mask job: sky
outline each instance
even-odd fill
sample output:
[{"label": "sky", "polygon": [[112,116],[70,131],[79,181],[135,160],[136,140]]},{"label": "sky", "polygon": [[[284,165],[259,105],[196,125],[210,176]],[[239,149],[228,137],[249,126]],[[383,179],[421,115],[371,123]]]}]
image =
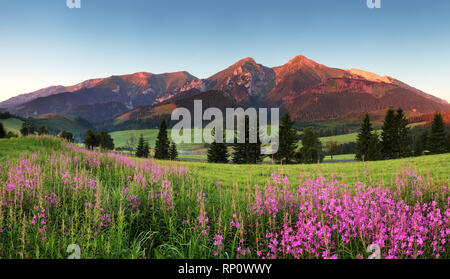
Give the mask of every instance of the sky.
[{"label": "sky", "polygon": [[381,9],[369,9],[365,0],[256,0],[209,0],[205,1],[143,0],[81,0],[81,9],[68,9],[65,0],[0,0],[0,101],[22,93],[30,92],[53,85],[72,85],[88,79],[133,73],[142,71],[156,73],[187,71],[199,78],[206,78],[245,57],[252,57],[259,63],[270,67],[282,65],[297,55],[303,55],[327,66],[346,69],[357,68],[383,75],[388,75],[450,102],[450,0],[381,0]]}]

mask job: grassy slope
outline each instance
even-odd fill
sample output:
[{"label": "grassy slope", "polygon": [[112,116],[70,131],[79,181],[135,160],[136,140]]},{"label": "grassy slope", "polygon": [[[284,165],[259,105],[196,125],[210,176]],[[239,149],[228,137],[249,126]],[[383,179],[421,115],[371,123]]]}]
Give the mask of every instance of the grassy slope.
[{"label": "grassy slope", "polygon": [[[158,133],[158,129],[146,129],[144,130],[129,130],[112,132],[111,135],[115,143],[116,147],[123,147],[126,145],[126,141],[133,135],[137,138],[143,133],[145,140],[147,140],[152,147],[155,145],[156,139]],[[324,137],[320,139],[324,144],[327,141],[336,141],[340,144],[356,141],[357,133],[328,137]],[[181,144],[178,149],[190,150],[202,148],[202,144]],[[168,130],[169,136],[172,130]],[[301,142],[298,143],[301,144]],[[194,157],[197,158],[197,156]]]},{"label": "grassy slope", "polygon": [[369,162],[349,162],[329,164],[299,165],[244,165],[222,164],[212,164],[200,162],[168,162],[164,161],[164,164],[175,164],[186,167],[196,176],[213,185],[220,181],[225,185],[232,185],[237,182],[240,186],[259,184],[263,185],[272,172],[275,171],[288,175],[291,181],[295,183],[308,179],[322,175],[329,177],[334,177],[339,180],[352,184],[365,179],[364,173],[366,173],[366,177],[371,177],[378,183],[385,185],[389,184],[400,171],[406,168],[416,171],[424,176],[434,180],[435,182],[448,184],[450,180],[450,170],[448,162],[450,161],[450,154],[426,156],[396,160]]},{"label": "grassy slope", "polygon": [[[144,130],[132,130],[118,131],[110,133],[110,134],[114,141],[115,147],[125,147],[127,141],[133,134],[136,139],[136,143],[141,134],[143,135],[145,140],[149,142],[150,147],[155,147],[156,140],[158,133],[158,129],[146,129]],[[187,150],[191,150],[201,148],[205,145],[201,144],[183,144],[178,145],[179,149]],[[171,131],[172,130],[168,129],[168,134],[170,138]]]},{"label": "grassy slope", "polygon": [[60,140],[44,138],[30,137],[26,137],[23,138],[0,139],[0,162],[4,162],[4,161],[19,157],[20,154],[25,153],[35,153],[37,152],[50,154],[53,150],[61,150],[62,148]]},{"label": "grassy slope", "polygon": [[[448,162],[450,161],[450,154],[426,156],[395,160],[371,162],[353,162],[315,165],[244,165],[222,164],[211,164],[200,162],[176,162],[160,161],[164,164],[176,164],[185,167],[198,178],[210,185],[215,185],[217,181],[221,181],[223,185],[231,185],[236,182],[241,186],[257,184],[264,184],[266,180],[275,169],[289,176],[292,182],[297,182],[306,178],[310,178],[321,175],[329,177],[335,177],[341,181],[345,181],[348,183],[355,183],[359,180],[364,178],[364,172],[366,176],[370,176],[378,183],[389,184],[398,172],[405,168],[416,170],[425,177],[433,178],[435,182],[444,183],[448,183],[450,179],[450,170]],[[18,157],[21,152],[32,152],[51,153],[53,149],[61,149],[61,142],[50,139],[41,139],[26,137],[28,138],[6,139],[0,140],[0,160],[4,161],[9,158]]]},{"label": "grassy slope", "polygon": [[350,142],[354,142],[358,139],[357,138],[358,133],[350,133],[352,134],[347,134],[335,136],[325,137],[320,138],[320,139],[322,143],[326,143],[328,141],[335,141],[339,144],[341,144]]},{"label": "grassy slope", "polygon": [[[227,185],[231,185],[235,183],[242,185],[264,184],[265,180],[275,170],[288,175],[293,182],[301,181],[304,178],[309,178],[323,174],[329,177],[335,177],[342,181],[349,183],[355,183],[359,180],[364,178],[364,171],[378,182],[385,184],[390,182],[401,169],[408,168],[416,170],[424,176],[429,176],[435,180],[435,182],[448,183],[450,179],[450,171],[448,162],[450,161],[450,154],[438,155],[426,156],[396,160],[369,162],[351,162],[330,164],[312,165],[253,165],[211,164],[200,162],[172,162],[160,161],[166,164],[175,164],[183,166],[189,169],[196,177],[203,178],[209,184],[215,184],[218,180]],[[52,150],[61,148],[60,141],[56,141],[47,139],[28,138],[6,139],[0,140],[0,160],[4,161],[9,158],[18,157],[20,153],[27,152],[32,152],[51,153]],[[345,159],[336,157],[335,159]]]},{"label": "grassy slope", "polygon": [[4,127],[8,133],[10,131],[12,132],[20,135],[20,131],[22,124],[23,121],[19,119],[15,118],[10,118],[8,119],[0,119],[0,122],[3,123]]}]

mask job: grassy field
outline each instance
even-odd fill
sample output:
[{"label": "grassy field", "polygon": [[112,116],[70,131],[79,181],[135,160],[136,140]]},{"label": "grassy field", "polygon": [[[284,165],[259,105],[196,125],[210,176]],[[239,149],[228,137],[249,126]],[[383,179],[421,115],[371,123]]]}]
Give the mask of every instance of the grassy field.
[{"label": "grassy field", "polygon": [[198,259],[221,258],[271,258],[294,259],[349,258],[353,259],[370,257],[367,246],[374,244],[380,247],[382,258],[450,258],[449,241],[449,169],[450,154],[437,155],[390,161],[341,163],[313,165],[233,165],[145,160],[125,157],[117,154],[87,151],[81,147],[50,137],[28,137],[0,140],[0,258],[67,258],[67,246],[74,244],[80,246],[81,258],[127,258],[138,259],[158,258]]},{"label": "grassy field", "polygon": [[[141,134],[143,135],[145,140],[148,141],[151,147],[154,147],[155,145],[158,132],[158,129],[147,129],[145,130],[132,130],[118,131],[110,133],[114,141],[116,147],[127,147],[127,142],[130,138],[130,137],[134,136],[137,141]],[[183,143],[178,145],[178,149],[180,154],[180,159],[187,159],[206,160],[207,149],[205,144],[195,144]],[[356,141],[357,133],[350,134],[342,135],[330,137],[324,137],[320,138],[323,144],[328,141],[335,141],[340,144]],[[345,156],[339,156],[346,159],[353,156],[347,155]],[[265,159],[266,162],[271,161],[270,157]],[[170,136],[171,131],[169,128],[168,133]],[[301,147],[301,142],[299,142],[298,146]],[[327,159],[324,160],[328,161]]]},{"label": "grassy field", "polygon": [[[143,130],[132,130],[118,131],[110,133],[110,134],[114,141],[115,147],[127,147],[127,142],[133,135],[136,140],[136,144],[141,134],[143,135],[145,140],[149,142],[150,147],[154,147],[156,142],[157,135],[159,130],[157,129],[147,129]],[[181,150],[193,150],[202,148],[205,144],[194,144],[182,143],[177,147]],[[168,135],[171,135],[171,130],[168,128]]]},{"label": "grassy field", "polygon": [[[363,179],[370,177],[370,181],[382,185],[389,185],[393,183],[398,175],[406,168],[417,171],[435,183],[442,184],[447,184],[450,180],[450,168],[448,163],[450,160],[450,154],[434,155],[395,160],[370,162],[349,162],[329,164],[299,165],[245,165],[223,164],[211,164],[204,162],[180,162],[162,161],[162,164],[182,166],[189,169],[194,173],[196,177],[200,177],[209,185],[213,185],[219,181],[226,185],[239,185],[239,187],[251,187],[256,184],[264,185],[271,173],[275,172],[287,175],[293,183],[298,183],[307,178],[314,178],[322,176],[333,177],[341,181],[345,181],[350,184],[354,184]],[[341,159],[346,158],[353,158],[354,155],[343,155]]]},{"label": "grassy field", "polygon": [[339,144],[347,143],[352,142],[356,142],[358,133],[350,133],[352,134],[337,135],[339,136],[321,137],[320,140],[324,145],[327,141],[336,141],[338,145]]}]

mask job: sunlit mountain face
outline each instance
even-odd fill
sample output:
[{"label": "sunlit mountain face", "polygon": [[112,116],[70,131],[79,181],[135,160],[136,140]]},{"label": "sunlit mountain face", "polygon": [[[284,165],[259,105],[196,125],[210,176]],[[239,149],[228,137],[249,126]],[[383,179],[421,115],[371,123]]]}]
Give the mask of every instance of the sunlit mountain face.
[{"label": "sunlit mountain face", "polygon": [[152,119],[167,115],[176,107],[190,107],[194,99],[206,100],[209,107],[221,107],[225,104],[231,106],[278,107],[290,112],[294,119],[305,121],[340,118],[357,113],[382,111],[390,107],[401,107],[408,113],[417,115],[450,110],[450,105],[445,101],[421,91],[391,77],[379,75],[362,70],[354,69],[347,70],[328,67],[300,55],[281,66],[271,68],[257,63],[253,58],[245,58],[206,79],[200,79],[184,71],[160,74],[140,72],[134,74],[89,80],[73,86],[54,86],[38,90],[32,93],[20,95],[0,103],[0,107],[20,116],[33,117],[49,114],[71,115],[88,118],[91,123],[102,123],[108,126],[129,121]]}]

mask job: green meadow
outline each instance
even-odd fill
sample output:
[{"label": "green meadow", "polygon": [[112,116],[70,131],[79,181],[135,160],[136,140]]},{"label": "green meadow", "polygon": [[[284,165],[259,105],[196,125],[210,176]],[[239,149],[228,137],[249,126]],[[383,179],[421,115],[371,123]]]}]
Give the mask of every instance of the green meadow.
[{"label": "green meadow", "polygon": [[[152,259],[233,259],[277,258],[290,259],[348,258],[353,259],[370,257],[367,247],[382,237],[386,244],[381,246],[381,257],[386,258],[449,258],[449,251],[445,249],[445,215],[435,215],[429,220],[423,216],[447,211],[450,154],[437,155],[387,161],[302,165],[250,165],[212,164],[200,162],[160,161],[122,156],[118,154],[89,151],[80,146],[47,136],[0,139],[0,259],[68,258],[67,247],[79,245],[82,259],[103,258]],[[379,235],[383,226],[400,229],[399,235],[408,234],[407,240],[401,240],[389,232]],[[412,236],[418,233],[409,228],[420,222],[422,243]],[[401,246],[403,242],[417,248],[392,252],[393,245]],[[289,241],[289,251],[282,245],[274,250],[273,243],[282,243]],[[441,244],[433,249],[432,238],[438,238]],[[350,224],[347,219],[360,218],[360,223]],[[366,228],[373,223],[378,227],[373,231]],[[309,230],[313,238],[301,235]],[[298,243],[293,240],[305,237],[305,241]],[[328,236],[321,233],[322,230],[331,230]],[[381,214],[388,206],[390,214]],[[425,203],[430,207],[413,207]],[[408,225],[400,226],[405,217]],[[296,222],[301,218],[306,218],[304,222]]]}]

